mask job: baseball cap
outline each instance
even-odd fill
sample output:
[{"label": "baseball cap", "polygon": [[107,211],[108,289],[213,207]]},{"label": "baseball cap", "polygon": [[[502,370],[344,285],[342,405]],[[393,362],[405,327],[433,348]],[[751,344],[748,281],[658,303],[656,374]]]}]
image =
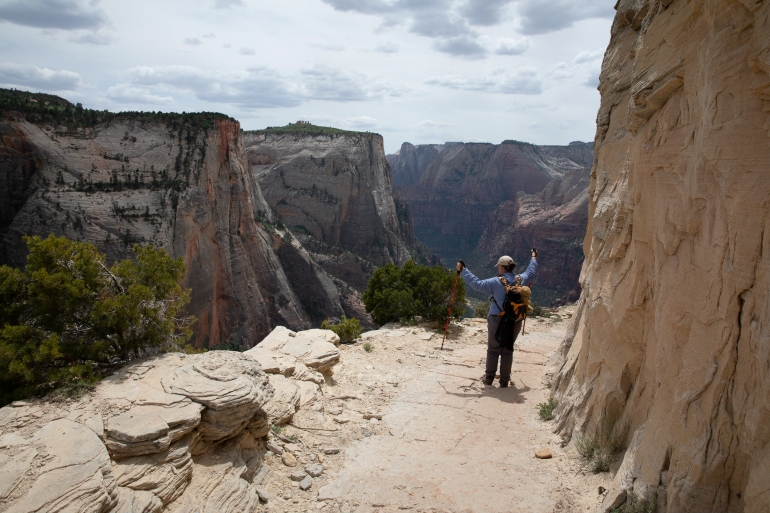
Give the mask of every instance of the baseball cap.
[{"label": "baseball cap", "polygon": [[497,262],[496,267],[499,266],[509,266],[513,265],[514,266],[516,265],[514,261],[511,257],[506,255],[507,256],[501,256]]}]

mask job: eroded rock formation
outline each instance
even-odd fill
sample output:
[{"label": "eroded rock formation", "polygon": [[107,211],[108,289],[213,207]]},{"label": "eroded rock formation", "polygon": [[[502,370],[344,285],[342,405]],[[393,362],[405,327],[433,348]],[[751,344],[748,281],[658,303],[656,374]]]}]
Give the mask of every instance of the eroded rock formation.
[{"label": "eroded rock formation", "polygon": [[411,209],[417,234],[421,241],[447,261],[462,258],[478,267],[488,266],[489,270],[500,255],[509,254],[521,262],[527,262],[530,247],[543,248],[535,292],[536,300],[546,304],[571,292],[573,301],[579,293],[577,282],[582,262],[581,246],[586,224],[586,200],[587,178],[593,159],[593,145],[577,142],[564,146],[540,146],[507,140],[503,144],[449,143],[442,145],[403,145],[399,153],[388,157],[393,169],[397,194]]},{"label": "eroded rock formation", "polygon": [[69,403],[17,402],[0,410],[0,509],[3,513],[37,511],[76,511],[102,513],[217,512],[257,512],[268,495],[259,488],[271,471],[263,462],[270,425],[289,422],[299,408],[322,408],[321,387],[340,358],[337,335],[319,330],[293,332],[281,327],[269,336],[275,351],[260,346],[259,359],[281,361],[285,368],[263,367],[248,353],[213,351],[199,355],[170,354],[135,362],[102,381],[91,396]]},{"label": "eroded rock formation", "polygon": [[589,192],[590,208],[581,281],[583,288],[575,330],[563,346],[564,363],[553,381],[559,406],[557,427],[567,438],[603,422],[629,423],[628,447],[601,511],[621,503],[629,491],[649,499],[657,496],[659,512],[764,512],[770,510],[770,279],[770,174],[770,3],[766,0],[620,0],[600,78],[601,104],[597,122],[596,155]]},{"label": "eroded rock formation", "polygon": [[7,110],[0,117],[0,262],[23,267],[26,255],[21,236],[55,234],[95,244],[112,260],[129,257],[134,243],[152,243],[183,259],[188,271],[184,285],[193,289],[189,312],[197,317],[194,344],[202,348],[223,344],[251,347],[277,324],[302,329],[343,312],[336,286],[296,241],[282,239],[282,232],[272,229],[273,215],[248,167],[238,122],[220,115],[191,115],[111,114],[108,121],[83,128],[68,128],[52,122],[30,122],[24,114]]},{"label": "eroded rock formation", "polygon": [[589,169],[577,169],[551,181],[541,193],[533,195],[519,193],[514,201],[505,201],[495,211],[477,247],[492,258],[496,255],[511,254],[515,261],[525,264],[529,259],[529,249],[535,247],[541,252],[542,267],[538,269],[536,290],[540,293],[540,302],[544,304],[574,302],[580,297],[580,287],[578,281],[583,261],[583,242],[587,225]]},{"label": "eroded rock formation", "polygon": [[243,136],[250,164],[267,201],[285,225],[328,273],[359,291],[364,290],[374,267],[390,263],[402,264],[410,258],[421,263],[438,262],[415,238],[409,208],[394,200],[390,168],[385,157],[382,137],[377,134],[352,132],[334,135],[263,131],[259,132],[245,132]]}]

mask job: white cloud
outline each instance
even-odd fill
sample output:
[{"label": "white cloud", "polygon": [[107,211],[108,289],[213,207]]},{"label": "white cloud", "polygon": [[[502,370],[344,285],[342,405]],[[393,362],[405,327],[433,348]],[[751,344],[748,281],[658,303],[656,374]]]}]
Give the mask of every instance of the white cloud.
[{"label": "white cloud", "polygon": [[0,65],[0,83],[13,86],[25,86],[50,91],[71,91],[83,85],[82,78],[79,74],[65,70],[61,70],[57,71],[46,68],[42,68],[29,64],[21,64],[5,62]]},{"label": "white cloud", "polygon": [[256,52],[254,48],[252,48],[242,47],[239,52],[240,54],[245,55],[255,55]]},{"label": "white cloud", "polygon": [[379,101],[387,97],[400,95],[403,89],[386,84],[364,75],[321,66],[306,69],[295,75],[287,76],[267,67],[254,67],[238,73],[210,72],[187,66],[176,66],[154,67],[138,66],[127,71],[126,75],[132,83],[148,87],[164,87],[191,94],[201,100],[214,103],[229,103],[251,109],[285,107],[294,107],[311,100],[316,100],[347,103],[348,102]]},{"label": "white cloud", "polygon": [[532,45],[531,39],[527,37],[524,37],[517,40],[509,38],[501,38],[494,52],[501,55],[520,55],[527,51]]},{"label": "white cloud", "polygon": [[390,54],[394,53],[398,53],[401,47],[397,43],[391,42],[386,42],[380,44],[375,47],[375,52]]},{"label": "white cloud", "polygon": [[69,41],[74,43],[101,46],[105,46],[111,44],[117,39],[110,35],[97,32],[88,32],[79,36],[73,36],[69,38]]},{"label": "white cloud", "polygon": [[437,77],[427,80],[427,84],[458,90],[504,94],[540,95],[544,90],[545,86],[536,69],[532,68],[522,68],[511,74],[497,73],[487,77],[477,77],[469,78],[454,76]]},{"label": "white cloud", "polygon": [[107,97],[121,103],[147,104],[156,105],[168,105],[174,103],[174,99],[169,96],[160,96],[151,94],[149,90],[145,88],[139,88],[126,84],[118,84],[107,89]]},{"label": "white cloud", "polygon": [[202,45],[203,43],[200,39],[196,37],[191,37],[193,38],[187,38],[183,41],[185,45],[195,46]]},{"label": "white cloud", "polygon": [[590,62],[603,59],[604,51],[600,50],[594,51],[589,51],[585,50],[580,52],[579,52],[577,56],[573,59],[573,63],[578,64]]}]

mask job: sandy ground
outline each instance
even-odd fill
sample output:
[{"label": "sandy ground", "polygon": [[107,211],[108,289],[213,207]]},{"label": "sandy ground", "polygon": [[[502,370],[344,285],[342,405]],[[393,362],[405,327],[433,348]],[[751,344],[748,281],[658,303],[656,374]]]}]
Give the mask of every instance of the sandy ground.
[{"label": "sandy ground", "polygon": [[[267,504],[271,511],[387,512],[394,511],[506,512],[557,513],[594,511],[600,502],[597,487],[609,485],[610,474],[593,475],[586,471],[571,446],[562,447],[561,439],[552,432],[552,423],[539,420],[536,406],[549,398],[549,379],[554,370],[548,361],[562,341],[573,313],[569,306],[559,310],[562,321],[528,319],[526,332],[516,343],[511,387],[484,388],[479,379],[483,373],[486,350],[486,321],[466,321],[455,328],[443,351],[438,350],[442,335],[423,327],[392,327],[378,332],[363,342],[342,348],[342,360],[325,390],[324,404],[302,410],[281,434],[297,438],[303,447],[298,468],[285,467],[278,456],[269,456],[266,463],[274,470],[264,487],[276,497]],[[321,459],[326,470],[309,491],[302,491],[287,475]],[[553,455],[553,459],[537,459],[534,452],[547,448]],[[326,449],[339,449],[339,454],[324,455]],[[368,341],[372,350],[368,353],[363,347]]]}]

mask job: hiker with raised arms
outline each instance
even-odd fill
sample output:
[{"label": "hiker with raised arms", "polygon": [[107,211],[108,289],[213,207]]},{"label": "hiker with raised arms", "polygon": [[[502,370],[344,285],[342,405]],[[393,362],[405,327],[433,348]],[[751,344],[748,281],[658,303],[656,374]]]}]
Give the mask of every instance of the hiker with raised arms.
[{"label": "hiker with raised arms", "polygon": [[508,289],[517,284],[528,286],[533,278],[537,268],[537,251],[533,248],[531,252],[531,260],[525,272],[519,275],[513,275],[516,264],[510,256],[501,256],[496,265],[498,273],[497,277],[481,280],[468,270],[462,260],[458,261],[457,268],[466,284],[473,289],[490,295],[491,304],[487,319],[488,329],[488,343],[485,373],[483,380],[484,386],[491,386],[496,375],[499,361],[500,367],[500,387],[504,388],[509,385],[513,360],[513,344],[521,330],[523,319],[512,321],[512,334],[506,337],[506,343],[500,343],[496,337],[497,332],[505,316],[505,307]]}]

